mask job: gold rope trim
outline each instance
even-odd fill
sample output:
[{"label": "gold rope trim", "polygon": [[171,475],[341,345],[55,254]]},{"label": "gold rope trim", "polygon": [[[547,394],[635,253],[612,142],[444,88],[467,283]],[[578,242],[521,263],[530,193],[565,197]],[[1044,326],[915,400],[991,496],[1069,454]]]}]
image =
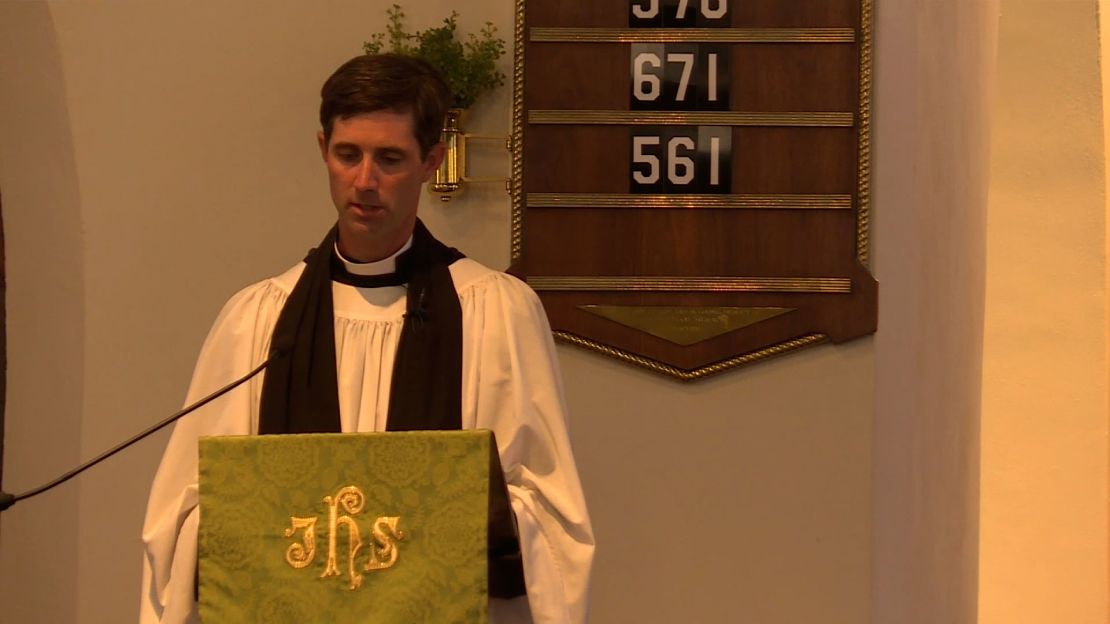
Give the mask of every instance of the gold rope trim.
[{"label": "gold rope trim", "polygon": [[671,43],[694,42],[719,43],[853,43],[856,39],[856,31],[852,28],[804,28],[790,29],[746,28],[598,28],[567,27],[534,27],[528,30],[530,42],[557,42],[580,43],[590,42],[609,43]]},{"label": "gold rope trim", "polygon": [[686,112],[652,111],[590,110],[529,110],[528,122],[532,124],[649,125],[789,126],[824,127],[851,127],[854,123],[854,114],[849,112],[750,112],[728,111],[696,111]]},{"label": "gold rope trim", "polygon": [[510,226],[511,262],[515,263],[522,258],[522,241],[524,204],[523,197],[524,104],[524,71],[525,63],[524,38],[525,0],[516,0],[515,5],[513,97],[512,102],[511,179],[511,221]]},{"label": "gold rope trim", "polygon": [[526,281],[530,287],[537,291],[588,291],[685,292],[784,292],[807,293],[836,293],[845,294],[851,292],[851,280],[847,278],[769,277],[736,278],[732,277],[653,277],[631,276],[529,276]]},{"label": "gold rope trim", "polygon": [[623,362],[635,365],[683,381],[695,381],[720,372],[785,354],[802,348],[824,342],[828,337],[823,334],[812,334],[788,341],[692,370],[685,370],[580,337],[571,333],[560,331],[553,331],[553,335],[558,340],[595,351]]},{"label": "gold rope trim", "polygon": [[851,195],[813,195],[701,194],[678,195],[660,194],[589,194],[567,193],[529,193],[526,197],[526,206],[534,208],[560,208],[577,207],[602,208],[748,209],[848,210],[852,208]]},{"label": "gold rope trim", "polygon": [[871,115],[872,79],[873,0],[861,0],[861,27],[862,33],[860,53],[859,107],[858,172],[857,251],[857,256],[862,265],[867,266],[869,262],[869,244],[871,181],[871,139],[870,135]]}]

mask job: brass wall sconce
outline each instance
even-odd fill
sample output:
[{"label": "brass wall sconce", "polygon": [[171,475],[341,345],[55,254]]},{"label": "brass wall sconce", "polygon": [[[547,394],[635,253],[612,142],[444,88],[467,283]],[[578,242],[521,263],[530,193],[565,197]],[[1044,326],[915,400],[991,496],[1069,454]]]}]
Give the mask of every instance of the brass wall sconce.
[{"label": "brass wall sconce", "polygon": [[440,195],[440,201],[448,202],[461,190],[464,183],[479,183],[504,182],[507,192],[509,189],[509,179],[505,177],[482,177],[469,175],[466,156],[469,141],[501,142],[507,150],[512,151],[511,137],[485,134],[466,134],[461,127],[462,109],[450,109],[445,118],[441,139],[446,147],[446,154],[430,185],[432,191]]}]

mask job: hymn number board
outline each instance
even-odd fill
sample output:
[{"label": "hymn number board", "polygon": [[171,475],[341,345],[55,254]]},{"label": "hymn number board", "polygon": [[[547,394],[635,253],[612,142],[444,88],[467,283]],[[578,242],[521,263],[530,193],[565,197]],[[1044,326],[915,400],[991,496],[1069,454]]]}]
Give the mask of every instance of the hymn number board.
[{"label": "hymn number board", "polygon": [[840,342],[874,332],[877,318],[877,286],[868,269],[870,145],[871,0],[561,0],[516,0],[513,121],[512,273],[526,280],[540,297],[557,338],[672,377],[689,380],[825,341]]},{"label": "hymn number board", "polygon": [[[731,153],[732,131],[729,126],[641,126],[630,129],[631,170],[630,193],[714,193],[727,194],[731,192]],[[630,110],[658,111],[679,110],[729,110],[729,47],[725,44],[645,43],[630,45],[631,92],[629,102]],[[698,28],[725,28],[731,25],[727,0],[630,0],[629,28],[677,29]]]}]

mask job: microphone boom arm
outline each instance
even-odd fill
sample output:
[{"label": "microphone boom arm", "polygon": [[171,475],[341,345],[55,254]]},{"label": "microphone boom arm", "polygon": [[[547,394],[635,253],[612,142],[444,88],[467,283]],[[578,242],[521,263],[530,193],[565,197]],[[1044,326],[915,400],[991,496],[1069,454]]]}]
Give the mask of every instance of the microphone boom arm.
[{"label": "microphone boom arm", "polygon": [[286,354],[286,350],[275,346],[268,358],[247,374],[166,418],[120,444],[48,483],[23,493],[16,495],[0,491],[0,513],[9,508],[19,501],[38,495],[59,485],[152,434],[241,385],[256,375],[278,358]]}]

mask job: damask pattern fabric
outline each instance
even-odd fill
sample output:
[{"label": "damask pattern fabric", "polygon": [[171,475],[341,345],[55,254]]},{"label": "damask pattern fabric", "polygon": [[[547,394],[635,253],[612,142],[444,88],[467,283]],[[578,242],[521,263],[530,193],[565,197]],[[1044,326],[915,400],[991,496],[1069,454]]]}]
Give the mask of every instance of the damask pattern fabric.
[{"label": "damask pattern fabric", "polygon": [[479,624],[487,620],[486,544],[490,434],[486,432],[424,432],[203,437],[200,442],[200,614],[205,622],[275,624],[312,622],[402,624],[431,621]]}]

